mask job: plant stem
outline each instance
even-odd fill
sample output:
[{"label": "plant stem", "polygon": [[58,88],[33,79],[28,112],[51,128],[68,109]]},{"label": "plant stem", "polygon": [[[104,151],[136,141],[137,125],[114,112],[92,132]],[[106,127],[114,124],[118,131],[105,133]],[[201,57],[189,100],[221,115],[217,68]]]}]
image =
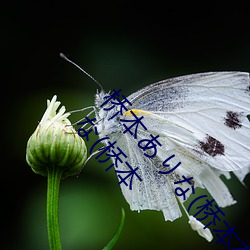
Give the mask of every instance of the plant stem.
[{"label": "plant stem", "polygon": [[47,194],[47,223],[48,235],[50,250],[61,250],[60,234],[59,229],[59,214],[58,210],[59,206],[59,194],[60,182],[62,174],[62,170],[58,167],[53,166],[55,167],[49,167],[48,169],[48,173]]}]

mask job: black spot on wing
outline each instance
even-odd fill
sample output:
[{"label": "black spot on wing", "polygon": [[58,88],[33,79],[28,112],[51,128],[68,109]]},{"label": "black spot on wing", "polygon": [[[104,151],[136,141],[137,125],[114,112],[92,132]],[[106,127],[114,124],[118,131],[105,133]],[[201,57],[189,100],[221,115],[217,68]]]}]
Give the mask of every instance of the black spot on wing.
[{"label": "black spot on wing", "polygon": [[225,152],[224,146],[221,142],[212,137],[208,135],[207,136],[204,141],[199,141],[199,145],[202,150],[211,156],[214,157],[217,155],[224,155],[224,150]]},{"label": "black spot on wing", "polygon": [[242,113],[230,111],[227,111],[226,118],[224,118],[224,124],[230,128],[234,129],[234,130],[239,128],[242,127],[241,122]]}]

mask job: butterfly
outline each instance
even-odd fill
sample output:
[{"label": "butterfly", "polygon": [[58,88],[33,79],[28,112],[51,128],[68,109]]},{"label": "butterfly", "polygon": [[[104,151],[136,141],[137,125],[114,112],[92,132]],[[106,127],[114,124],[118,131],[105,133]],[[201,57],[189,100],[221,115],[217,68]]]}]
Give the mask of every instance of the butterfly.
[{"label": "butterfly", "polygon": [[[122,101],[118,98],[120,90],[113,93],[104,91],[102,86],[90,75],[76,64],[61,53],[61,57],[74,65],[98,84],[102,90],[95,95],[95,107],[84,108],[78,111],[94,108],[86,117],[100,138],[99,142],[103,143],[104,147],[92,153],[85,163],[94,155],[102,151],[96,158],[106,152],[107,159],[99,162],[104,162],[111,158],[113,163],[106,171],[115,166],[118,179],[123,194],[131,209],[139,211],[148,209],[162,211],[165,219],[172,221],[182,216],[179,206],[180,204],[188,217],[191,228],[210,242],[213,237],[208,227],[212,222],[205,226],[198,220],[188,213],[183,203],[191,194],[191,185],[193,195],[196,187],[205,188],[214,197],[212,201],[207,201],[211,203],[215,200],[220,207],[226,207],[236,202],[219,176],[223,175],[229,180],[231,172],[243,183],[244,178],[250,171],[250,89],[249,74],[242,72],[213,72],[193,74],[160,81],[145,87],[129,96]],[[94,125],[88,116],[94,112],[97,121]],[[126,178],[121,177],[121,173],[128,173]],[[127,177],[131,177],[128,189]],[[119,156],[123,156],[126,160],[122,160]],[[118,153],[113,150],[116,146]],[[182,193],[176,192],[178,188]],[[174,184],[179,184],[177,189]]]},{"label": "butterfly", "polygon": [[[131,167],[136,170],[137,175],[131,181],[132,189],[125,185],[120,185],[123,195],[130,206],[131,210],[159,210],[163,212],[165,220],[173,221],[182,215],[177,199],[183,203],[192,192],[188,192],[185,197],[177,197],[175,190],[177,182],[184,191],[191,187],[189,182],[180,182],[183,177],[190,178],[194,187],[206,188],[221,208],[236,203],[220,176],[224,175],[229,179],[231,171],[241,182],[250,171],[250,123],[247,117],[250,113],[250,93],[249,74],[242,72],[209,72],[188,75],[169,79],[154,83],[141,89],[127,97],[127,102],[123,104],[127,111],[121,114],[118,107],[109,102],[103,104],[111,94],[103,91],[98,91],[95,97],[95,115],[97,120],[96,127],[100,138],[109,138],[109,141],[116,142],[116,147],[126,155],[126,160],[119,162],[119,170],[115,170],[120,182],[122,173],[129,173]],[[139,140],[145,145],[148,138],[157,138],[159,146],[154,157],[146,157],[145,154],[150,155],[155,154],[153,149],[142,150],[138,145]],[[128,130],[129,122],[136,118],[143,117],[142,121],[144,126],[131,127],[130,133],[123,133]],[[103,140],[104,145],[108,147],[108,140]],[[112,158],[113,164],[118,163]]]}]

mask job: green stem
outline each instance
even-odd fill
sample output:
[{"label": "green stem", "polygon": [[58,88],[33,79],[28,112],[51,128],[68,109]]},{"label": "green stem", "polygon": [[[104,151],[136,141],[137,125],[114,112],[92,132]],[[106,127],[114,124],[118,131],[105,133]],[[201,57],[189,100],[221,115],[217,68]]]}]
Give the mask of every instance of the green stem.
[{"label": "green stem", "polygon": [[61,169],[57,167],[52,167],[54,168],[48,168],[48,173],[47,194],[47,222],[48,236],[50,248],[50,250],[61,250],[60,234],[59,229],[59,215],[58,211],[59,205],[59,194],[60,182],[62,174],[62,170]]}]

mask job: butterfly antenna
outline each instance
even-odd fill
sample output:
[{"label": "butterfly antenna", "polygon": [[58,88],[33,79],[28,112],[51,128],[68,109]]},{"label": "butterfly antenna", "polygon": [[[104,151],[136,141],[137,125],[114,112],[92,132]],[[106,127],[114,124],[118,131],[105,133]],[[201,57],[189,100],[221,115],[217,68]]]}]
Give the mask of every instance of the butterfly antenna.
[{"label": "butterfly antenna", "polygon": [[97,80],[84,70],[78,65],[67,57],[67,56],[62,53],[60,53],[60,57],[70,63],[76,67],[90,78],[100,87],[103,92],[103,88],[102,86]]}]

